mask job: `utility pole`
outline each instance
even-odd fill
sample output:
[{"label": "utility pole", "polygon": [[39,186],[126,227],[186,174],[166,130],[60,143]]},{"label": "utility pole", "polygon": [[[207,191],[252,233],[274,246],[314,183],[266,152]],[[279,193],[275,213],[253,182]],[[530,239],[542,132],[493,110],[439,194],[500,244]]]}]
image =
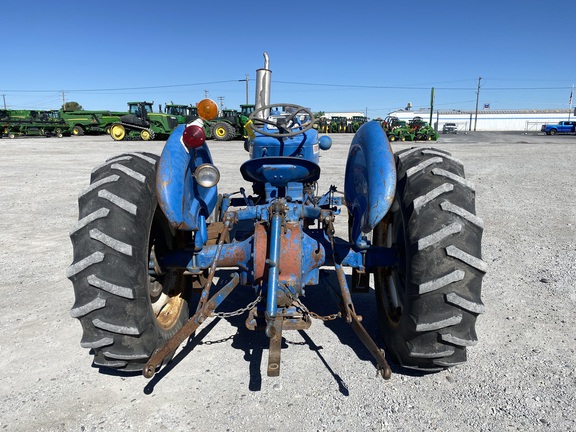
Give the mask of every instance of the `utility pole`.
[{"label": "utility pole", "polygon": [[204,98],[207,99],[208,97],[209,92],[208,90],[204,90]]},{"label": "utility pole", "polygon": [[[432,128],[433,122],[432,124],[433,116],[433,112],[435,96],[435,89],[433,86],[431,90],[430,109],[430,115],[429,124]],[[437,130],[437,127],[433,129]]]},{"label": "utility pole", "polygon": [[246,74],[245,80],[239,80],[239,82],[245,81],[246,89],[246,96],[245,94],[246,102],[244,103],[249,104],[249,95],[248,97],[249,91],[249,76],[250,75]]},{"label": "utility pole", "polygon": [[222,111],[223,107],[224,96],[218,96],[218,98],[217,98],[219,102],[220,107],[220,111]]},{"label": "utility pole", "polygon": [[62,95],[62,109],[64,109],[65,105],[65,93],[62,89],[61,93]]},{"label": "utility pole", "polygon": [[572,109],[572,102],[574,90],[574,86],[573,84],[571,91],[569,99],[569,110],[568,121],[570,121],[570,117]]},{"label": "utility pole", "polygon": [[480,89],[481,85],[481,81],[482,77],[479,77],[478,79],[477,96],[476,101],[475,118],[474,127],[474,131],[476,131],[477,125],[478,108],[479,98]]},{"label": "utility pole", "polygon": [[3,96],[4,109],[7,109],[6,103],[5,94],[1,95]]}]

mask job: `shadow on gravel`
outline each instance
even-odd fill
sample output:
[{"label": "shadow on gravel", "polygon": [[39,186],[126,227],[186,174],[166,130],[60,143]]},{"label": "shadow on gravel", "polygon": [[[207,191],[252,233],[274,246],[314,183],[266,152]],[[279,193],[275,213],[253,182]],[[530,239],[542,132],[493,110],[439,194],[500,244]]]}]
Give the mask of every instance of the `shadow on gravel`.
[{"label": "shadow on gravel", "polygon": [[[181,351],[148,382],[144,389],[144,394],[151,394],[157,384],[199,345],[224,343],[232,339],[232,348],[243,350],[244,354],[243,358],[248,364],[249,380],[248,387],[250,391],[260,391],[262,387],[262,369],[266,370],[269,340],[263,331],[252,331],[245,327],[247,312],[238,315],[224,318],[216,317],[198,330],[188,341]],[[312,325],[323,325],[334,334],[333,345],[346,345],[356,354],[358,361],[369,362],[374,365],[374,375],[379,377],[376,361],[352,329],[342,317],[331,321],[313,320]],[[348,386],[322,353],[323,346],[317,344],[305,330],[283,331],[282,350],[288,349],[290,345],[307,345],[310,351],[314,352],[336,383],[341,394],[349,396]],[[362,324],[379,347],[383,348],[384,344],[378,334],[378,319],[373,289],[366,293],[353,293],[352,298],[357,314],[362,316]],[[338,306],[329,294],[330,286],[324,285],[307,287],[305,296],[300,298],[308,309],[323,317],[338,312]],[[216,312],[232,312],[243,308],[255,299],[255,292],[249,287],[238,286],[220,306]],[[235,333],[223,339],[213,340],[206,340],[213,328],[219,323],[221,319],[227,320],[229,324],[236,328]],[[422,376],[418,372],[405,369],[395,364],[387,358],[393,373],[411,376]],[[229,279],[230,271],[220,271],[218,284],[211,290],[211,295],[218,291]],[[336,279],[334,271],[326,271],[328,282],[334,286]],[[126,376],[126,374],[108,370],[100,372],[111,375]],[[296,331],[304,341],[293,341],[291,337]],[[194,298],[191,302],[194,309],[198,300]],[[352,279],[347,275],[349,287]]]}]

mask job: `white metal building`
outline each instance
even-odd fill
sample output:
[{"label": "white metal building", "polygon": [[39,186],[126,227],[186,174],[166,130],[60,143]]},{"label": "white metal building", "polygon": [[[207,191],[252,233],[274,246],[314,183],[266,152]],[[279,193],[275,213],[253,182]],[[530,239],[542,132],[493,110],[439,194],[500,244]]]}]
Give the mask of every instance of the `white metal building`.
[{"label": "white metal building", "polygon": [[329,119],[333,117],[346,117],[350,119],[354,116],[363,116],[366,114],[362,112],[325,112],[325,117]]},{"label": "white metal building", "polygon": [[[433,110],[432,123],[435,128],[440,131],[445,123],[456,123],[459,131],[521,131],[527,133],[539,132],[543,124],[550,123],[555,123],[562,120],[575,119],[575,115],[571,110],[565,109],[533,110],[493,110],[486,109],[478,111],[477,119],[475,111],[457,110]],[[398,110],[389,114],[403,120],[408,121],[417,116],[428,122],[430,118],[430,109],[414,111],[408,110]]]}]

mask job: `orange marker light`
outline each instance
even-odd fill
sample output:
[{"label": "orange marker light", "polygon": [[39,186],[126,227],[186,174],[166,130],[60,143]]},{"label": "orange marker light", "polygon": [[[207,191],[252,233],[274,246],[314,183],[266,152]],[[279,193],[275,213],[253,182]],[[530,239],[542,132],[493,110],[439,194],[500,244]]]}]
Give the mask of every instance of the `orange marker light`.
[{"label": "orange marker light", "polygon": [[218,113],[218,109],[217,105],[213,100],[209,99],[204,99],[197,104],[198,113],[199,117],[205,120],[211,120],[217,117]]}]

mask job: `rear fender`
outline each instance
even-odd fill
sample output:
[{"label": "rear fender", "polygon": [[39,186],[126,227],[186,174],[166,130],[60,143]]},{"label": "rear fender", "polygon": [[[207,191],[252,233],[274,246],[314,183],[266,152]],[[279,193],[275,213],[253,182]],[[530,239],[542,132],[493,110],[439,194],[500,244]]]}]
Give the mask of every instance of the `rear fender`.
[{"label": "rear fender", "polygon": [[157,168],[156,187],[158,202],[168,220],[173,228],[183,230],[192,230],[205,229],[205,220],[211,213],[216,205],[218,193],[217,186],[206,188],[199,185],[193,175],[195,168],[204,163],[212,163],[212,159],[206,143],[197,149],[188,151],[181,142],[181,138],[185,125],[179,125],[170,136],[164,148]]},{"label": "rear fender", "polygon": [[387,213],[393,203],[397,179],[393,152],[383,130],[378,122],[370,121],[361,126],[353,138],[347,160],[345,178],[345,200],[349,213],[352,217],[352,225],[350,231],[350,242],[360,249],[368,247],[362,240],[362,235],[371,232]]}]

